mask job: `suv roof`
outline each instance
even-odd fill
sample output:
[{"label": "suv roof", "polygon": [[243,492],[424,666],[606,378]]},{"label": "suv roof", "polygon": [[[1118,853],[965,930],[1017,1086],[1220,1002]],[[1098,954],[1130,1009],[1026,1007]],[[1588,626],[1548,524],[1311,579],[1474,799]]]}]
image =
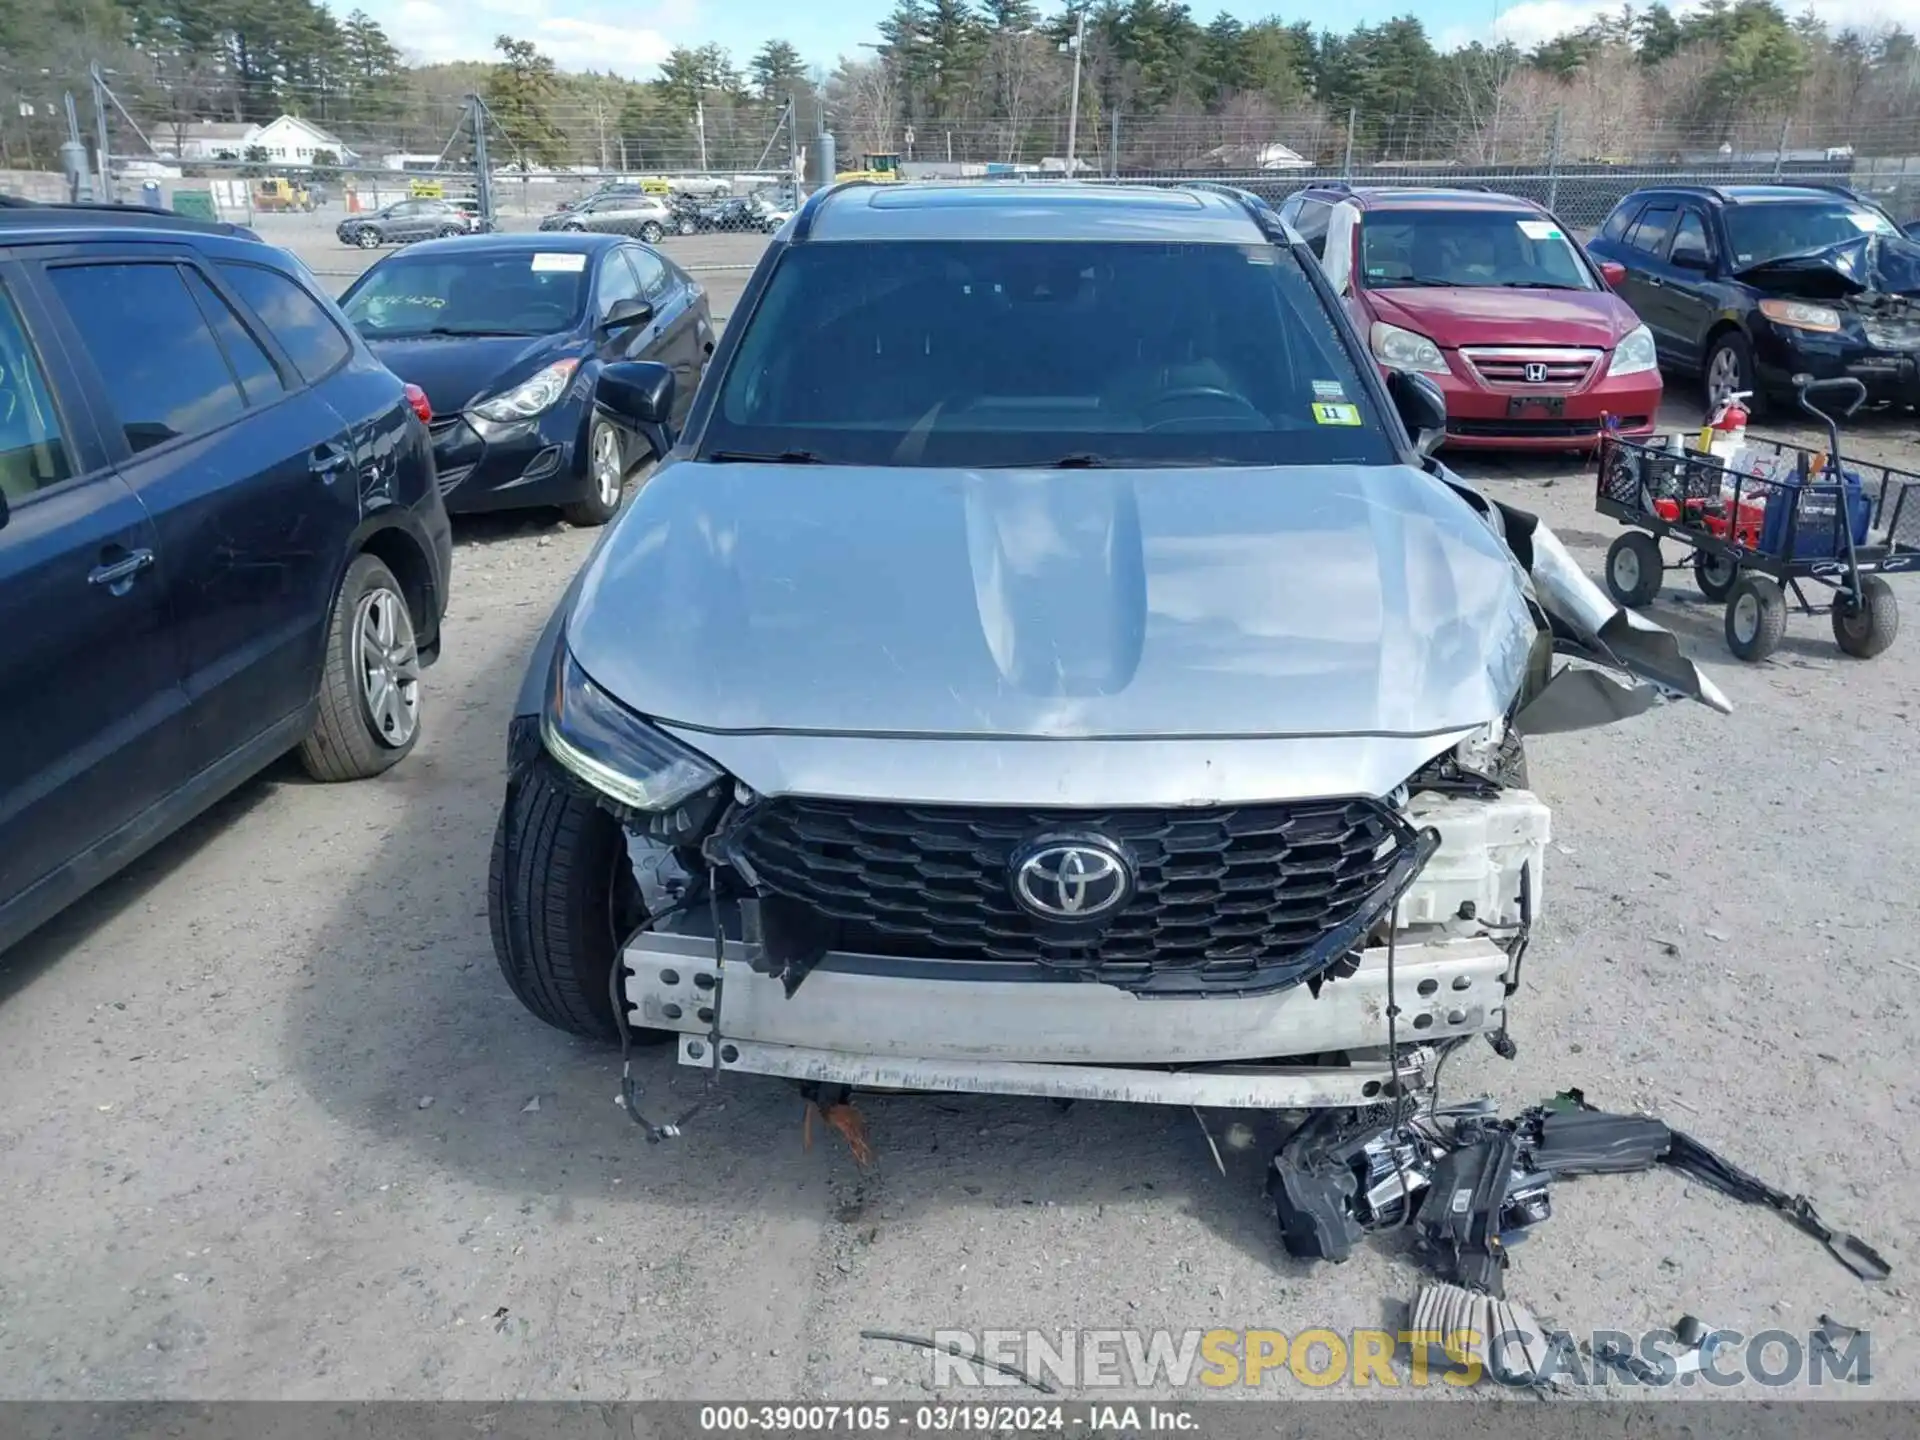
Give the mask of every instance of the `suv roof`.
[{"label": "suv roof", "polygon": [[1014,185],[928,184],[905,186],[851,182],[820,191],[805,207],[792,240],[847,241],[882,239],[951,240],[1075,239],[1129,241],[1188,241],[1247,244],[1271,244],[1278,227],[1271,234],[1260,221],[1264,203],[1225,187],[1112,185],[1063,180]]},{"label": "suv roof", "polygon": [[1352,201],[1362,210],[1390,205],[1397,208],[1459,208],[1469,205],[1472,209],[1546,214],[1546,208],[1531,200],[1479,186],[1435,187],[1403,186],[1351,186],[1341,183],[1322,183],[1306,187],[1306,193]]},{"label": "suv roof", "polygon": [[1738,205],[1844,199],[1861,203],[1872,203],[1849,187],[1832,183],[1797,182],[1775,184],[1769,183],[1720,186],[1678,183],[1641,187],[1623,198],[1621,202],[1654,195],[1686,196],[1729,205]]},{"label": "suv roof", "polygon": [[258,241],[260,235],[247,227],[226,222],[199,220],[145,207],[100,203],[44,204],[0,196],[0,237],[14,238],[13,231],[31,231],[33,240],[85,238],[92,231],[96,238],[130,228],[171,234],[212,235]]}]

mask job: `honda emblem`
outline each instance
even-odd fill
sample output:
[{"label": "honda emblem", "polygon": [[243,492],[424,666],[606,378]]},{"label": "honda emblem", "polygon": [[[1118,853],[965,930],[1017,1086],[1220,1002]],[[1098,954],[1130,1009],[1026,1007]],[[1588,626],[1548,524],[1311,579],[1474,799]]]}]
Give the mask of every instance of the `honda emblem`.
[{"label": "honda emblem", "polygon": [[1545,363],[1537,362],[1527,362],[1524,368],[1524,377],[1527,383],[1538,384],[1546,383],[1548,379],[1548,368]]}]

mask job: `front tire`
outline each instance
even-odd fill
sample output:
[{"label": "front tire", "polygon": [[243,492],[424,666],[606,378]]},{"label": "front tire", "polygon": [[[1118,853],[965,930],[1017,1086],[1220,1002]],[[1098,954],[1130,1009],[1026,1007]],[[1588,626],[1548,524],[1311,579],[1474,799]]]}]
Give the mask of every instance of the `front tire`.
[{"label": "front tire", "polygon": [[[513,993],[534,1016],[564,1031],[590,1040],[617,1041],[620,1032],[610,991],[621,942],[646,919],[617,820],[571,784],[543,751],[511,782],[495,833],[489,869],[489,921],[497,961]],[[637,1043],[656,1044],[674,1039],[670,1032],[637,1028],[630,1033]]]},{"label": "front tire", "polygon": [[381,238],[378,232],[369,228],[357,232],[354,238],[354,243],[358,248],[365,249],[380,248]]},{"label": "front tire", "polygon": [[1762,398],[1757,387],[1755,364],[1751,346],[1744,334],[1737,330],[1729,330],[1716,337],[1705,359],[1702,372],[1702,396],[1709,419],[1723,401],[1735,393],[1748,392],[1751,397],[1746,403],[1750,416],[1758,417]]},{"label": "front tire", "polygon": [[650,221],[643,225],[640,231],[640,237],[643,242],[650,245],[657,245],[664,237],[665,231],[659,223]]},{"label": "front tire", "polygon": [[375,556],[362,553],[349,564],[330,617],[315,723],[298,751],[309,776],[324,783],[367,778],[387,770],[404,758],[417,742],[420,730],[421,668],[413,624],[402,587],[389,569]]},{"label": "front tire", "polygon": [[603,526],[617,513],[624,491],[626,468],[620,432],[606,420],[596,417],[589,430],[585,468],[589,492],[585,498],[565,507],[563,513],[569,523],[583,527]]}]

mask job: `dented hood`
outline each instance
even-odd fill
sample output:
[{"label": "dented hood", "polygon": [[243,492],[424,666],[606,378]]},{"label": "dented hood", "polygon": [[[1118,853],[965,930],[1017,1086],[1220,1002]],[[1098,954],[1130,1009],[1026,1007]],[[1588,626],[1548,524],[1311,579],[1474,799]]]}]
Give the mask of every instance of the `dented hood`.
[{"label": "dented hood", "polygon": [[1517,693],[1539,629],[1526,602],[1527,579],[1492,528],[1431,475],[1398,465],[1024,471],[675,463],[656,474],[591,561],[567,629],[579,665],[627,706],[656,719],[706,730],[1015,739],[1448,735],[1504,715]]},{"label": "dented hood", "polygon": [[1920,243],[1900,235],[1864,234],[1820,249],[1779,257],[1740,271],[1737,276],[1747,283],[1782,294],[1812,299],[1842,299],[1868,292],[1920,298]]}]

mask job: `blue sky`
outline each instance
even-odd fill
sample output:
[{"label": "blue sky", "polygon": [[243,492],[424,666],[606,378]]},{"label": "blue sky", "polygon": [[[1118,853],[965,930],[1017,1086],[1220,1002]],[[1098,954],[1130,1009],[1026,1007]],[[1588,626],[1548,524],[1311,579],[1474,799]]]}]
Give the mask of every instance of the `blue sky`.
[{"label": "blue sky", "polygon": [[[727,47],[742,64],[766,39],[780,37],[796,45],[810,64],[828,66],[875,37],[875,26],[891,7],[890,0],[695,0],[327,0],[342,15],[359,4],[416,60],[491,59],[493,36],[503,32],[534,41],[566,70],[609,69],[637,78],[650,78],[659,60],[674,46],[715,42]],[[1449,47],[1496,32],[1524,46],[1580,26],[1602,11],[1618,9],[1619,0],[1351,0],[1337,8],[1342,29],[1412,11],[1423,19],[1438,42]],[[1920,23],[1920,0],[1813,0],[1816,11],[1863,20],[1870,15]],[[1248,20],[1276,13],[1293,20],[1306,8],[1269,0],[1190,0],[1195,13],[1205,19],[1224,10]],[[1802,9],[1806,0],[1784,0],[1790,13]]]}]

